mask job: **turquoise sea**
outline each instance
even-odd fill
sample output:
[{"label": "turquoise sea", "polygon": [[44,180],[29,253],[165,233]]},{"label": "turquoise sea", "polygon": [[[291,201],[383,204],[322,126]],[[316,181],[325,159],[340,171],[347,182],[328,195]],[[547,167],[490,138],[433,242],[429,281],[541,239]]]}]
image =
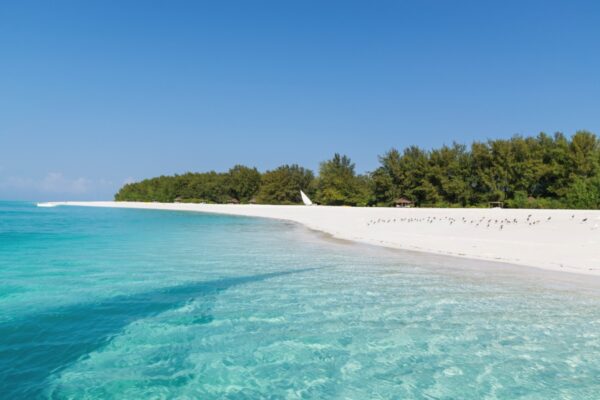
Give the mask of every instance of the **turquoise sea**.
[{"label": "turquoise sea", "polygon": [[37,208],[34,203],[0,202],[0,399],[548,399],[600,399],[600,296],[598,280],[541,272],[537,270],[382,249],[337,241],[297,225],[260,219],[159,211],[67,207]]}]

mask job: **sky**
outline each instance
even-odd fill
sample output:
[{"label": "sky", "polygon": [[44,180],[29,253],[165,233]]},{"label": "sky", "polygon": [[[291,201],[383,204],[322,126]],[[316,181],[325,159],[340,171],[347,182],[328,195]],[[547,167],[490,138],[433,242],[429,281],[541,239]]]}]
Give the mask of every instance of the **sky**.
[{"label": "sky", "polygon": [[317,171],[319,163],[337,152],[351,156],[359,173],[375,170],[379,156],[390,149],[416,145],[428,149],[446,144],[559,131],[569,135],[582,128],[600,134],[600,1],[360,1],[262,0],[176,1],[23,1],[0,1],[0,200],[47,200],[110,199],[122,184],[158,175],[211,170],[224,171],[235,164],[254,166],[263,171],[294,162]]}]

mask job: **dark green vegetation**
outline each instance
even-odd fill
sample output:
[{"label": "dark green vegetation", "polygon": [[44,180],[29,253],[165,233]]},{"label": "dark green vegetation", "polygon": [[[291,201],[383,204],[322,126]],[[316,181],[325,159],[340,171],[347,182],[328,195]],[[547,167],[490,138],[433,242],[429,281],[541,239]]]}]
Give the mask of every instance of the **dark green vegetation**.
[{"label": "dark green vegetation", "polygon": [[400,151],[393,149],[379,157],[380,165],[375,171],[362,175],[356,173],[355,166],[348,157],[337,154],[330,160],[321,163],[318,178],[311,171],[296,165],[285,165],[262,174],[254,168],[237,165],[225,173],[208,172],[158,177],[126,185],[114,196],[117,201],[134,201],[185,202],[291,204],[302,203],[298,190],[303,190],[318,203],[332,205],[391,206],[397,198],[407,198],[419,206],[452,207],[486,206],[491,201],[503,201],[506,207],[525,208],[600,208],[600,140],[592,133],[580,131],[569,138],[558,132],[552,136],[542,133],[535,137],[516,136],[508,140],[490,140],[486,142],[475,142],[470,146],[455,144],[428,151],[413,146]]}]

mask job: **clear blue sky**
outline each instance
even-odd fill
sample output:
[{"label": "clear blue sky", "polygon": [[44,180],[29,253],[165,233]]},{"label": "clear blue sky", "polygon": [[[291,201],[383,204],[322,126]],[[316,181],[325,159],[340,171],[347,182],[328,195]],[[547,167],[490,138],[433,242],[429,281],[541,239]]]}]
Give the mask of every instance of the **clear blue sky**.
[{"label": "clear blue sky", "polygon": [[284,163],[297,163],[313,169],[335,152],[348,153],[361,172],[376,168],[378,156],[393,147],[400,148],[413,144],[429,148],[451,143],[559,131],[569,134],[584,128],[600,134],[600,2],[596,1],[226,1],[45,1],[0,1],[0,199],[109,199],[125,180],[190,171],[224,170],[238,162],[266,170]]}]

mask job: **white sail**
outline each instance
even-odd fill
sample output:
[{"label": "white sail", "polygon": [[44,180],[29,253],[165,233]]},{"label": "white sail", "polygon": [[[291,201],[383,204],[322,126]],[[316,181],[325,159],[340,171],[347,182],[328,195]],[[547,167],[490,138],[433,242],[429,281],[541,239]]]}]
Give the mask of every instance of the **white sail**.
[{"label": "white sail", "polygon": [[308,206],[313,205],[312,201],[309,198],[302,190],[300,192],[303,203]]},{"label": "white sail", "polygon": [[38,208],[39,207],[55,207],[59,205],[59,204],[51,202],[41,202],[36,204]]}]

